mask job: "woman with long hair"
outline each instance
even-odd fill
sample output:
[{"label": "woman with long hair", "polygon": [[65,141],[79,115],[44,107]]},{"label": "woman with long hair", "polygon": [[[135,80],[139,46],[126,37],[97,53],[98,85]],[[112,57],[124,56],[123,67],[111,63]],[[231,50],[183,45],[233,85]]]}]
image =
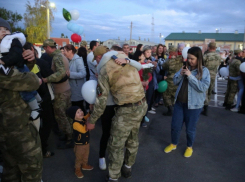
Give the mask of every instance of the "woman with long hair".
[{"label": "woman with long hair", "polygon": [[201,49],[198,47],[193,47],[188,50],[188,60],[186,66],[183,66],[174,76],[173,81],[175,85],[178,85],[178,88],[176,92],[175,99],[174,111],[172,119],[171,128],[171,144],[164,149],[165,153],[168,153],[177,148],[178,143],[181,130],[184,122],[186,126],[187,144],[187,148],[184,154],[184,157],[191,157],[193,151],[192,147],[194,142],[196,130],[196,125],[199,119],[200,114],[202,110],[206,96],[206,91],[208,90],[210,83],[210,74],[208,69],[203,66],[203,57]]},{"label": "woman with long hair", "polygon": [[74,46],[70,44],[66,44],[68,45],[64,46],[64,54],[67,58],[69,61],[69,74],[68,72],[70,87],[71,85],[71,101],[73,106],[78,106],[82,109],[85,114],[86,112],[86,111],[84,107],[84,99],[81,93],[81,89],[86,80],[86,72],[83,61],[83,58],[78,56],[76,53],[76,50]]}]

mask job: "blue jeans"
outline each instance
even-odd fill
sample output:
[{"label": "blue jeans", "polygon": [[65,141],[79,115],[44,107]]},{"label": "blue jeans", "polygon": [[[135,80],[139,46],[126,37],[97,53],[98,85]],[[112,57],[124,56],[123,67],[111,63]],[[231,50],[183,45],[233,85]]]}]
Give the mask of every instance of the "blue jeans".
[{"label": "blue jeans", "polygon": [[236,106],[236,108],[240,108],[239,107],[242,97],[244,90],[244,88],[243,79],[239,79],[241,80],[238,80],[238,90],[239,88],[238,94]]},{"label": "blue jeans", "polygon": [[177,145],[179,140],[180,133],[184,122],[186,126],[187,144],[188,147],[192,147],[194,142],[196,131],[196,125],[198,121],[202,108],[198,109],[188,109],[188,104],[186,103],[182,103],[178,101],[175,102],[174,108],[171,126],[171,134],[172,144]]}]

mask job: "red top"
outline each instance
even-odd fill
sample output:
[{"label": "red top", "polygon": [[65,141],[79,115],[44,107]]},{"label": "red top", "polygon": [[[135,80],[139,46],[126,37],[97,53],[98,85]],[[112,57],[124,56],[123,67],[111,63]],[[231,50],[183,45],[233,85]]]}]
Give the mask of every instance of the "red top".
[{"label": "red top", "polygon": [[[139,74],[141,81],[145,81],[143,79],[143,69],[142,69],[138,71],[139,73]],[[150,73],[148,73],[149,77],[148,81],[149,83],[152,79],[152,74]],[[145,89],[146,90],[147,90],[149,86],[147,85]],[[141,63],[142,65],[147,63]]]}]

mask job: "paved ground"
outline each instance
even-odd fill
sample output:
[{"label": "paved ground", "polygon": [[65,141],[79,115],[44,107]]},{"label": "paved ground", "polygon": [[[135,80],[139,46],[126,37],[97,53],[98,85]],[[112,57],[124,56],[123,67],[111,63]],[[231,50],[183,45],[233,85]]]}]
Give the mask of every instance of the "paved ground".
[{"label": "paved ground", "polygon": [[[150,121],[147,128],[140,128],[139,138],[140,144],[138,153],[136,163],[133,167],[133,175],[131,179],[120,178],[120,182],[161,182],[163,181],[172,182],[244,182],[245,180],[245,115],[231,112],[220,107],[223,101],[226,84],[226,80],[218,80],[218,84],[217,88],[218,94],[212,96],[213,102],[210,103],[209,116],[200,116],[197,128],[197,134],[194,146],[194,152],[192,157],[187,159],[183,157],[186,146],[185,128],[183,128],[177,150],[167,154],[163,153],[164,148],[170,143],[170,133],[171,117],[162,116],[162,112],[166,112],[166,108],[162,106],[157,109],[157,114],[153,115],[149,115]],[[44,159],[43,182],[74,182],[78,181],[91,182],[104,182],[107,171],[101,171],[98,166],[99,144],[101,133],[101,129],[100,122],[98,122],[95,129],[91,133],[91,143],[89,163],[94,166],[94,171],[84,171],[85,178],[78,180],[74,174],[74,163],[75,157],[72,149],[60,150],[56,149],[57,141],[57,137],[53,135],[50,138],[50,149],[55,152],[55,157]]]},{"label": "paved ground", "polygon": [[[173,182],[231,182],[244,182],[245,180],[245,115],[231,112],[215,104],[223,102],[225,89],[223,85],[227,84],[225,80],[219,80],[217,90],[218,88],[217,100],[213,94],[213,103],[209,110],[209,116],[201,116],[197,128],[197,134],[194,146],[194,152],[192,157],[187,159],[183,157],[186,146],[185,128],[183,128],[178,149],[166,155],[163,151],[170,141],[170,133],[171,117],[162,116],[162,112],[167,109],[162,106],[157,109],[157,114],[153,115],[149,115],[150,121],[147,128],[141,128],[139,136],[140,145],[136,163],[133,167],[133,175],[131,179],[120,178],[120,182],[160,182],[164,181]],[[105,181],[105,176],[108,171],[101,171],[98,166],[98,155],[99,141],[101,134],[101,129],[100,122],[98,122],[95,130],[91,132],[91,144],[89,161],[94,167],[94,171],[84,171],[84,179],[77,179],[74,173],[74,162],[75,158],[72,149],[58,150],[52,147],[56,155],[49,159],[44,159],[44,165],[43,178],[44,182],[69,182],[67,181],[101,182]],[[57,138],[53,135],[49,144],[55,146],[57,142]]]}]

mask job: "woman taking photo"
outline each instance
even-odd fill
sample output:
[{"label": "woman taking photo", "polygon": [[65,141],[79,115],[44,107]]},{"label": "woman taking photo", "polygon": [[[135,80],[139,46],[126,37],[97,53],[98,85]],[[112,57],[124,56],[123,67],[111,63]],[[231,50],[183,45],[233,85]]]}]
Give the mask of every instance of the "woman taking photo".
[{"label": "woman taking photo", "polygon": [[83,85],[86,80],[86,71],[84,65],[83,59],[76,54],[76,50],[74,46],[70,44],[64,46],[64,54],[67,58],[69,61],[69,71],[67,74],[69,77],[69,81],[71,88],[71,101],[73,106],[78,106],[82,109],[85,114],[86,112],[83,105],[84,105],[83,102],[84,100],[81,93],[81,89]]},{"label": "woman taking photo", "polygon": [[184,157],[191,157],[193,150],[192,148],[195,137],[196,125],[203,107],[204,101],[206,96],[206,92],[209,87],[210,83],[210,74],[207,68],[203,66],[203,58],[201,49],[198,47],[193,47],[188,50],[188,60],[185,68],[183,65],[182,69],[175,74],[173,80],[174,84],[178,86],[175,97],[174,113],[173,114],[171,126],[171,139],[172,141],[170,145],[165,148],[165,153],[168,153],[176,149],[178,144],[179,138],[183,123],[185,123],[186,127],[187,143],[187,148],[184,154]]}]

